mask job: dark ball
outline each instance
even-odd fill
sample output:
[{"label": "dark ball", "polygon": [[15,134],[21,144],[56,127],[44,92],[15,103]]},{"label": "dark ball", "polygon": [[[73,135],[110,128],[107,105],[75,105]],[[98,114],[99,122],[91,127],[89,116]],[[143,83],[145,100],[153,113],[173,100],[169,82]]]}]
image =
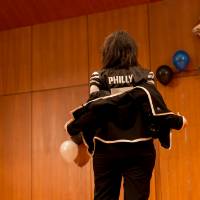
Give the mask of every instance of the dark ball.
[{"label": "dark ball", "polygon": [[161,67],[160,65],[156,71],[156,77],[161,84],[166,85],[172,80],[173,76],[173,70],[167,65],[161,65]]}]

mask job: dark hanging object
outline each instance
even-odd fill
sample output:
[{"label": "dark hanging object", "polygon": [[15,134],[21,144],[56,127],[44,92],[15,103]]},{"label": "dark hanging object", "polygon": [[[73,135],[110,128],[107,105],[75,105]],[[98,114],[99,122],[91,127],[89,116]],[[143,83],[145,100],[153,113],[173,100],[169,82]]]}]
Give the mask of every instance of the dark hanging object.
[{"label": "dark hanging object", "polygon": [[161,67],[160,65],[156,71],[156,77],[159,82],[164,85],[167,85],[172,80],[173,76],[173,70],[167,65],[161,65]]}]

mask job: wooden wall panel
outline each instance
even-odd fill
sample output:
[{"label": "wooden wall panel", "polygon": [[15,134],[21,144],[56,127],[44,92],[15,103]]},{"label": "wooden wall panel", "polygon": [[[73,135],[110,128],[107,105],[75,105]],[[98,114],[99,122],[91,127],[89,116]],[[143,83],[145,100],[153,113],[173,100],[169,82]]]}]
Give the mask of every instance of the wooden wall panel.
[{"label": "wooden wall panel", "polygon": [[25,94],[21,95],[0,96],[0,195],[1,199],[8,200],[31,200],[31,101],[30,94]]},{"label": "wooden wall panel", "polygon": [[154,69],[163,64],[167,64],[172,66],[172,57],[176,51],[181,49],[185,50],[190,54],[191,60],[189,68],[193,69],[200,66],[199,45],[200,42],[198,37],[192,34],[192,29],[197,22],[200,14],[200,0],[194,0],[190,1],[186,0],[166,0],[149,5],[150,7],[150,32],[151,54],[151,65]]},{"label": "wooden wall panel", "polygon": [[129,32],[137,42],[139,51],[139,59],[140,63],[146,67],[149,67],[149,51],[148,44],[149,46],[148,37],[148,26],[147,9],[147,5],[142,5],[116,10],[90,15],[89,14],[88,21],[88,26],[89,34],[88,32],[89,44],[89,60],[90,74],[96,69],[100,68],[101,64],[100,63],[100,53],[101,47],[106,36],[114,31],[121,30],[125,30]]},{"label": "wooden wall panel", "polygon": [[33,26],[33,69],[32,74],[33,86],[33,90],[37,90],[53,88],[57,88],[69,86],[78,85],[87,83],[88,79],[88,61],[87,38],[87,34],[86,17],[84,16],[82,17],[76,18],[44,24]]},{"label": "wooden wall panel", "polygon": [[199,107],[200,95],[197,91],[199,90],[200,84],[200,76],[194,77],[185,77],[181,79],[177,78],[173,81],[175,85],[166,87],[159,87],[169,107],[173,109],[174,111],[179,112],[185,115],[187,119],[189,124],[187,128],[181,132],[173,131],[172,141],[172,149],[168,151],[160,147],[160,155],[159,159],[160,167],[160,185],[156,185],[158,190],[161,194],[161,200],[169,200],[173,199],[182,200],[195,200],[200,198],[200,187],[199,180],[200,174],[199,170],[200,166],[200,162],[199,157],[200,151],[199,147],[200,143],[199,136],[199,129],[200,109]]},{"label": "wooden wall panel", "polygon": [[65,163],[59,152],[59,147],[63,141],[69,138],[64,131],[64,125],[68,117],[69,120],[69,111],[80,105],[82,103],[84,103],[88,94],[88,87],[72,87],[74,88],[51,90],[53,91],[39,92],[33,93],[33,124],[32,122],[33,132],[32,144],[33,152],[32,156],[33,160],[32,176],[33,174],[32,187],[32,200],[42,200],[46,199],[51,200],[90,200],[92,195],[91,186],[91,167],[89,163],[82,168],[77,167],[74,163]]},{"label": "wooden wall panel", "polygon": [[15,93],[21,92],[30,91],[31,87],[31,34],[30,27],[25,27],[27,28],[22,28],[0,32],[0,94],[4,94]]},{"label": "wooden wall panel", "polygon": [[[173,148],[169,151],[162,148],[158,148],[158,160],[156,168],[156,192],[157,200],[172,200],[170,199],[183,200],[190,199],[194,200],[199,199],[200,186],[197,179],[200,175],[197,169],[199,168],[200,163],[196,157],[199,153],[198,148],[199,144],[197,136],[199,125],[198,126],[199,114],[199,107],[197,102],[199,102],[199,96],[197,92],[199,87],[200,80],[199,76],[191,76],[187,71],[182,74],[187,77],[178,76],[172,80],[172,81],[169,85],[164,87],[158,82],[158,87],[165,98],[167,103],[172,110],[181,112],[188,118],[189,124],[188,128],[186,130],[179,133],[174,130],[173,141]],[[157,67],[163,64],[169,64],[175,71],[175,68],[172,63],[172,57],[176,50],[183,49],[187,51],[191,58],[190,64],[188,70],[196,69],[200,65],[199,46],[200,42],[198,38],[192,34],[192,29],[196,22],[199,16],[199,12],[200,4],[199,0],[190,1],[184,0],[167,0],[149,5],[150,35],[150,44],[151,66],[155,72]]]}]

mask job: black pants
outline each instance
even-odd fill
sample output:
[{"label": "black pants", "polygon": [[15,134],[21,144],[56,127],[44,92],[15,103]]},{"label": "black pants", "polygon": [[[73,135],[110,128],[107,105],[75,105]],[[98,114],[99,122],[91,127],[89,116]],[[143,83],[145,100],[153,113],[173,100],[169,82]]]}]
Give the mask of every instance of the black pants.
[{"label": "black pants", "polygon": [[133,143],[124,143],[106,144],[96,140],[96,147],[95,152],[93,158],[93,167],[94,171],[95,185],[94,200],[118,200],[119,198],[120,189],[122,177],[124,178],[124,200],[147,200],[149,196],[150,190],[150,181],[155,163],[155,158],[156,154],[152,139],[148,141]]}]

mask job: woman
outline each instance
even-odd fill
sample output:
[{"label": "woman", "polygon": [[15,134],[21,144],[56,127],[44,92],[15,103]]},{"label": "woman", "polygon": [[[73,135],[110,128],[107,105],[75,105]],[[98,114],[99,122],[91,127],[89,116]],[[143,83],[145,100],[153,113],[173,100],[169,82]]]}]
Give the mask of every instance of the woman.
[{"label": "woman", "polygon": [[[95,184],[94,200],[118,200],[119,196],[122,178],[124,187],[124,200],[148,200],[150,189],[150,182],[155,162],[156,153],[153,142],[153,138],[159,138],[162,146],[168,148],[170,144],[169,137],[170,128],[179,129],[184,127],[186,121],[184,117],[173,113],[168,110],[161,96],[154,86],[154,73],[142,68],[139,64],[137,58],[137,47],[134,41],[126,31],[119,31],[111,34],[105,39],[102,50],[102,69],[93,73],[90,79],[90,96],[87,104],[81,111],[74,113],[75,119],[71,124],[68,124],[68,131],[72,138],[76,143],[80,143],[77,139],[81,132],[90,152],[93,156],[93,165]],[[161,136],[160,132],[166,132]]]},{"label": "woman", "polygon": [[[111,143],[104,140],[97,140],[93,160],[93,165],[95,181],[95,187],[94,200],[118,200],[119,196],[122,177],[124,178],[124,200],[144,200],[148,199],[150,187],[150,181],[155,162],[155,151],[152,138],[141,135],[133,140],[127,140],[123,136],[123,129],[113,133],[114,134],[121,135],[121,140],[119,139]],[[125,91],[145,80],[151,84],[153,84],[153,73],[146,71],[148,70],[141,69],[137,60],[137,47],[134,41],[127,32],[121,31],[113,33],[106,38],[103,45],[102,56],[102,70],[99,72],[94,72],[91,77],[90,82],[90,95],[93,99],[96,93],[97,96],[101,95],[100,91],[105,91],[112,94]],[[130,126],[130,134],[133,134],[134,130],[133,131]],[[115,126],[114,122],[112,125]]]}]

